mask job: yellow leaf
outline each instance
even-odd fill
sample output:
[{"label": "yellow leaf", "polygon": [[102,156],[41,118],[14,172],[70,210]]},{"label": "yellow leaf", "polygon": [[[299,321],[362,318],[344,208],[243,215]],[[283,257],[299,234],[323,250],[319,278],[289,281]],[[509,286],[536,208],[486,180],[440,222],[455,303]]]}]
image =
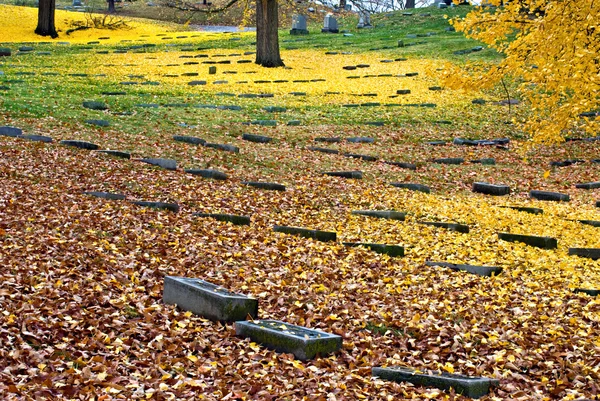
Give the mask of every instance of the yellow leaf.
[{"label": "yellow leaf", "polygon": [[198,360],[198,357],[194,356],[196,355],[190,354],[188,355],[187,356],[187,357],[190,361],[195,362]]},{"label": "yellow leaf", "polygon": [[546,179],[550,176],[550,171],[548,170],[546,170],[543,175],[543,178]]}]

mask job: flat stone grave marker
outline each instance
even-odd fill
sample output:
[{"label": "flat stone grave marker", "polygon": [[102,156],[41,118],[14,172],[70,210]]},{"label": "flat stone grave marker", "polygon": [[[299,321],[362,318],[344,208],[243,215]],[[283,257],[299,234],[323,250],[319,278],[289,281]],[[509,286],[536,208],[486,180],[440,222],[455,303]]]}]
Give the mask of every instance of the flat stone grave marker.
[{"label": "flat stone grave marker", "polygon": [[439,141],[430,141],[426,142],[427,145],[436,146],[444,146],[448,143],[445,141],[441,141],[441,140]]},{"label": "flat stone grave marker", "polygon": [[12,52],[10,48],[8,48],[0,47],[0,57],[6,57],[11,56]]},{"label": "flat stone grave marker", "polygon": [[395,166],[401,168],[405,169],[416,170],[417,167],[416,164],[403,162],[385,161],[384,162],[384,163]]},{"label": "flat stone grave marker", "polygon": [[375,139],[370,137],[349,137],[351,138],[346,138],[346,141],[353,143],[374,143]]},{"label": "flat stone grave marker", "polygon": [[483,158],[481,159],[471,160],[470,162],[474,164],[489,165],[494,165],[496,164],[496,160],[493,158]]},{"label": "flat stone grave marker", "polygon": [[462,233],[469,233],[469,226],[467,225],[454,223],[442,222],[433,222],[419,221],[419,224],[430,225],[430,226],[439,227],[447,229],[451,231],[454,231]]},{"label": "flat stone grave marker", "polygon": [[260,189],[270,190],[281,191],[285,191],[286,189],[285,185],[274,183],[264,182],[242,181],[242,184],[245,185]]},{"label": "flat stone grave marker", "polygon": [[556,167],[565,167],[573,165],[579,163],[583,163],[586,161],[579,159],[568,159],[570,160],[558,161],[554,161],[550,162],[550,165]]},{"label": "flat stone grave marker", "polygon": [[491,276],[500,274],[502,271],[502,267],[492,266],[483,266],[463,264],[457,264],[446,262],[425,261],[427,266],[440,266],[449,268],[454,270],[461,271],[465,271],[477,275],[491,277]]},{"label": "flat stone grave marker", "polygon": [[396,91],[396,94],[399,95],[403,95],[410,94],[411,92],[411,90],[409,89],[400,89]]},{"label": "flat stone grave marker", "polygon": [[299,120],[292,120],[288,121],[287,125],[290,126],[299,126],[301,125],[301,121]]},{"label": "flat stone grave marker", "polygon": [[94,110],[106,110],[109,108],[108,107],[105,103],[97,101],[84,101],[83,103],[83,107],[86,108]]},{"label": "flat stone grave marker", "polygon": [[254,125],[269,126],[277,126],[277,121],[275,120],[255,120],[250,123]]},{"label": "flat stone grave marker", "polygon": [[14,127],[8,126],[1,126],[0,129],[0,135],[10,137],[18,137],[22,135],[22,129]]},{"label": "flat stone grave marker", "polygon": [[87,192],[83,192],[83,194],[99,198],[110,200],[122,200],[127,199],[125,195],[113,193],[105,192],[89,191],[85,191]]},{"label": "flat stone grave marker", "polygon": [[158,104],[152,103],[143,103],[139,104],[136,104],[136,107],[147,108],[158,108],[159,106]]},{"label": "flat stone grave marker", "polygon": [[105,91],[100,93],[103,95],[110,96],[115,96],[126,95],[127,93],[123,91]]},{"label": "flat stone grave marker", "polygon": [[239,153],[239,148],[233,145],[225,144],[209,143],[205,143],[204,147],[207,147],[224,151],[226,151],[234,153]]},{"label": "flat stone grave marker", "polygon": [[88,124],[97,126],[102,127],[106,127],[110,125],[110,122],[106,120],[96,119],[90,119],[84,121]]},{"label": "flat stone grave marker", "polygon": [[568,194],[564,194],[553,192],[545,191],[534,190],[530,191],[530,197],[538,200],[547,201],[563,201],[567,202],[570,200],[570,196]]},{"label": "flat stone grave marker", "polygon": [[583,293],[594,297],[600,295],[600,289],[589,289],[579,288],[575,288],[573,291],[576,293]]},{"label": "flat stone grave marker", "polygon": [[84,141],[78,140],[61,140],[60,144],[79,148],[89,150],[96,150],[100,147],[96,144]]},{"label": "flat stone grave marker", "polygon": [[510,188],[506,185],[499,185],[481,182],[474,182],[472,189],[473,192],[496,196],[501,196],[510,194]]},{"label": "flat stone grave marker", "polygon": [[178,204],[176,203],[155,202],[153,201],[132,201],[132,203],[139,206],[166,210],[174,212],[178,212],[180,208]]},{"label": "flat stone grave marker", "polygon": [[27,135],[22,135],[18,137],[20,138],[36,142],[51,143],[54,141],[51,137],[47,136],[31,134],[25,134]]},{"label": "flat stone grave marker", "polygon": [[226,174],[220,171],[211,169],[185,169],[184,171],[187,173],[194,175],[198,175],[204,178],[214,179],[217,180],[225,180],[229,177]]},{"label": "flat stone grave marker", "polygon": [[362,179],[363,175],[361,171],[331,171],[329,172],[324,172],[321,174],[325,175],[344,178],[351,179]]},{"label": "flat stone grave marker", "polygon": [[481,377],[474,377],[455,374],[443,373],[427,373],[409,368],[401,367],[390,367],[386,368],[376,367],[372,369],[372,376],[380,378],[384,380],[400,383],[407,382],[418,386],[431,387],[446,390],[454,389],[456,393],[472,398],[479,398],[488,394],[491,387],[495,387],[499,385],[499,380]]},{"label": "flat stone grave marker", "polygon": [[404,256],[404,246],[372,243],[352,242],[343,242],[343,245],[350,247],[364,247],[368,248],[373,251],[380,254],[385,254],[392,257],[400,257]]},{"label": "flat stone grave marker", "polygon": [[523,212],[525,212],[533,214],[543,214],[543,209],[532,207],[509,206],[508,206],[498,206],[502,208],[507,208]]},{"label": "flat stone grave marker", "polygon": [[300,360],[307,360],[312,359],[319,355],[323,356],[340,350],[342,345],[342,340],[341,336],[336,335],[313,329],[310,329],[274,320],[261,320],[257,321],[238,321],[235,323],[236,335],[246,338],[250,338],[251,340],[277,352],[290,353]]},{"label": "flat stone grave marker", "polygon": [[595,202],[597,203],[596,204],[595,203],[596,207],[600,207],[600,200]]},{"label": "flat stone grave marker", "polygon": [[381,121],[368,121],[370,122],[365,122],[365,125],[377,126],[380,127],[385,125],[385,122]]},{"label": "flat stone grave marker", "polygon": [[198,217],[205,217],[212,218],[219,221],[229,222],[235,225],[250,225],[250,217],[246,216],[226,214],[212,213],[202,213],[198,212],[193,214],[193,216]]},{"label": "flat stone grave marker", "polygon": [[318,137],[314,139],[317,142],[338,143],[341,142],[341,138],[339,137]]},{"label": "flat stone grave marker", "polygon": [[569,248],[569,255],[577,256],[591,259],[596,260],[600,259],[600,248]]},{"label": "flat stone grave marker", "polygon": [[579,189],[588,189],[586,190],[592,189],[596,189],[600,188],[600,181],[598,182],[592,182],[576,184],[575,187]]},{"label": "flat stone grave marker", "polygon": [[279,106],[266,106],[262,109],[268,112],[286,112],[287,110],[287,108]]},{"label": "flat stone grave marker", "polygon": [[361,159],[361,160],[373,162],[378,160],[378,158],[374,156],[361,154],[349,153],[343,153],[343,156],[353,158]]},{"label": "flat stone grave marker", "polygon": [[117,157],[126,159],[130,159],[131,158],[131,154],[130,153],[116,150],[98,150],[95,152],[105,154]]},{"label": "flat stone grave marker", "polygon": [[203,80],[194,80],[187,83],[189,84],[187,85],[192,86],[197,86],[206,85],[207,83],[207,81]]},{"label": "flat stone grave marker", "polygon": [[432,161],[435,163],[451,165],[459,165],[465,162],[463,158],[439,158]]},{"label": "flat stone grave marker", "polygon": [[173,138],[175,141],[187,143],[197,145],[202,145],[202,146],[206,144],[205,140],[200,138],[189,136],[184,136],[174,135]]},{"label": "flat stone grave marker", "polygon": [[297,227],[273,225],[273,231],[288,234],[301,236],[306,238],[310,238],[321,241],[325,242],[332,241],[336,241],[337,237],[335,232],[322,231]]},{"label": "flat stone grave marker", "polygon": [[177,163],[176,161],[172,159],[156,158],[142,158],[144,159],[140,159],[140,161],[148,164],[155,165],[168,170],[176,170],[177,168]]},{"label": "flat stone grave marker", "polygon": [[163,302],[166,304],[175,304],[179,308],[188,311],[205,318],[215,321],[231,322],[243,320],[249,315],[253,318],[258,317],[258,299],[241,294],[231,292],[219,286],[200,279],[171,276],[166,276],[164,281]]},{"label": "flat stone grave marker", "polygon": [[430,193],[431,189],[427,186],[422,184],[412,183],[407,183],[395,182],[390,184],[393,186],[399,188],[408,189],[408,190],[424,192],[425,193]]},{"label": "flat stone grave marker", "polygon": [[328,154],[339,154],[339,151],[335,149],[324,148],[318,147],[308,146],[310,147],[307,147],[308,150],[315,151]]},{"label": "flat stone grave marker", "polygon": [[389,219],[393,220],[404,221],[407,213],[387,210],[353,210],[350,214],[356,215],[360,215],[364,216],[380,218]]},{"label": "flat stone grave marker", "polygon": [[600,221],[586,220],[576,220],[582,224],[587,225],[589,225],[595,227],[600,227]]},{"label": "flat stone grave marker", "polygon": [[555,238],[529,235],[514,234],[508,233],[498,233],[498,239],[511,242],[521,242],[526,244],[532,246],[544,249],[557,249],[557,241]]},{"label": "flat stone grave marker", "polygon": [[242,135],[242,139],[245,140],[252,142],[259,143],[267,143],[271,142],[273,138],[266,136],[250,134],[245,133]]}]

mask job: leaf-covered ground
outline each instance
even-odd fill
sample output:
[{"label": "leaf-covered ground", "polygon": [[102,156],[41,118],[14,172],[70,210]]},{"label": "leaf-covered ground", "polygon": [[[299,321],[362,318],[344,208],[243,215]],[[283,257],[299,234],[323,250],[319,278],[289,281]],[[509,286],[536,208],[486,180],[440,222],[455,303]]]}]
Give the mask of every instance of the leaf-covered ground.
[{"label": "leaf-covered ground", "polygon": [[[282,54],[289,69],[266,70],[237,60],[252,60],[251,36],[182,34],[142,37],[130,31],[128,42],[94,45],[36,45],[34,51],[22,55],[12,43],[13,54],[0,62],[0,125],[21,127],[25,134],[49,135],[55,142],[47,144],[0,136],[0,393],[4,399],[348,399],[462,399],[450,392],[372,379],[371,367],[395,365],[497,378],[501,385],[482,399],[595,399],[600,391],[600,303],[595,297],[573,292],[575,288],[600,288],[600,262],[568,255],[568,247],[600,248],[598,228],[577,220],[600,220],[597,190],[576,189],[574,184],[600,180],[598,142],[575,142],[525,153],[521,135],[509,122],[516,116],[527,116],[527,107],[494,105],[495,94],[428,89],[442,84],[436,74],[445,61],[415,59],[381,63],[406,57],[403,49],[327,55],[311,46],[312,34]],[[275,319],[342,335],[342,352],[303,363],[235,336],[234,326],[214,323],[162,303],[164,275],[195,277],[259,298],[259,317]],[[271,231],[274,224],[335,231],[339,239],[327,244]],[[428,260],[503,267],[499,276],[482,277],[424,264]],[[558,249],[544,250],[498,239],[500,232],[556,237]],[[58,144],[65,139],[89,140],[104,149],[128,150],[135,158],[126,160]],[[341,244],[357,241],[403,245],[407,256],[394,258]],[[239,147],[238,154],[174,141],[172,135],[187,135]],[[471,193],[476,180],[509,185],[513,193],[502,198]],[[224,213],[252,216],[248,227],[192,216],[193,212]],[[481,139],[511,137],[508,147],[451,145],[455,137]],[[405,222],[351,215],[354,210],[394,210],[408,213]],[[537,189],[570,194],[570,203],[531,201],[528,192]],[[176,201],[182,209],[177,213],[141,208],[128,200]],[[226,181],[208,180],[183,172],[189,168],[213,168],[229,174]],[[141,156],[177,159],[178,169],[172,172],[140,162]],[[374,137],[374,143],[317,143],[316,137]],[[265,191],[242,185],[243,180],[286,184],[286,191]],[[430,195],[392,187],[390,182],[414,182],[431,186]],[[126,194],[128,201],[106,201],[82,194],[86,190]],[[362,181],[323,176],[322,171],[361,170]],[[469,234],[425,225],[421,221],[469,224]],[[241,140],[243,132],[273,137],[272,143],[262,144]],[[100,112],[81,107],[86,100],[102,101],[109,109]],[[542,208],[544,214],[530,214],[501,206],[524,206]],[[432,160],[451,157],[465,158],[463,165],[444,165]],[[375,163],[345,156],[344,152],[378,157]],[[550,161],[585,160],[567,167],[550,167]],[[245,124],[266,118],[278,121],[276,127]],[[89,118],[110,121],[108,128],[85,124]],[[415,163],[416,170],[401,169],[388,161]],[[313,146],[339,150],[341,154],[326,154],[309,149]],[[495,166],[468,162],[493,157]],[[268,94],[274,97],[243,98],[240,94]],[[426,144],[434,139],[449,141],[443,147]],[[287,111],[267,112],[267,106],[285,107]],[[191,80],[206,80],[207,85],[189,86]],[[399,89],[411,89],[411,94],[394,97]],[[471,103],[477,97],[489,101],[484,106]],[[224,110],[213,106],[240,106],[240,110]],[[342,66],[369,64],[353,71]],[[232,64],[201,64],[226,59]],[[217,66],[216,75],[208,75],[208,66]],[[357,31],[348,41],[364,40]],[[433,102],[437,107],[406,106]]]}]

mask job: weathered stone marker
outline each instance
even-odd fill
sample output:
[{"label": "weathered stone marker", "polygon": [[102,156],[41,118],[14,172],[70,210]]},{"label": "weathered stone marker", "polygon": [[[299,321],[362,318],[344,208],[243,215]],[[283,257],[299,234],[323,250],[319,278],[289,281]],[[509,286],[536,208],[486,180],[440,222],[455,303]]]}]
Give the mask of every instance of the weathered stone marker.
[{"label": "weathered stone marker", "polygon": [[418,191],[426,193],[430,193],[431,189],[427,186],[422,184],[412,183],[405,183],[396,182],[390,184],[395,187],[400,188],[406,189],[414,191]]},{"label": "weathered stone marker", "polygon": [[242,139],[245,140],[256,143],[267,143],[271,142],[273,138],[266,136],[250,134],[246,133],[242,135]]},{"label": "weathered stone marker", "polygon": [[305,16],[301,15],[294,15],[293,18],[292,25],[292,29],[290,30],[290,34],[293,35],[305,35],[309,34],[309,32],[307,28],[307,20]]},{"label": "weathered stone marker", "polygon": [[507,208],[515,210],[532,214],[543,214],[543,209],[540,208],[530,207],[510,206],[498,206],[502,208]]},{"label": "weathered stone marker", "polygon": [[193,144],[196,145],[202,145],[202,146],[206,144],[205,140],[200,138],[189,136],[182,136],[176,135],[172,138],[176,141]]},{"label": "weathered stone marker", "polygon": [[193,214],[193,216],[198,217],[207,217],[212,218],[219,221],[229,222],[235,225],[250,225],[250,217],[246,216],[226,214],[212,213],[202,213],[198,212]]},{"label": "weathered stone marker", "polygon": [[511,242],[521,242],[526,244],[532,246],[544,249],[557,249],[557,239],[550,237],[545,237],[539,236],[525,235],[506,233],[498,233],[499,239]]},{"label": "weathered stone marker", "polygon": [[168,170],[176,170],[177,168],[177,163],[176,161],[172,159],[154,158],[145,158],[139,160],[141,161],[148,164],[155,165]]},{"label": "weathered stone marker", "polygon": [[464,233],[469,233],[469,226],[467,225],[455,223],[439,222],[431,222],[419,221],[420,224],[429,225],[431,226],[445,228],[451,231],[454,231]]},{"label": "weathered stone marker", "polygon": [[353,143],[374,143],[375,139],[370,137],[348,137],[350,138],[346,138],[346,141]]},{"label": "weathered stone marker", "polygon": [[85,123],[92,125],[103,127],[106,127],[110,125],[110,122],[106,120],[98,119],[89,119],[84,121],[87,122]]},{"label": "weathered stone marker", "polygon": [[473,184],[472,191],[477,193],[481,193],[496,196],[501,196],[506,195],[510,193],[510,188],[506,185],[500,185],[492,184],[481,182],[474,182]]},{"label": "weathered stone marker", "polygon": [[248,338],[255,342],[263,345],[278,352],[291,353],[299,360],[307,360],[312,359],[319,355],[323,356],[340,350],[342,345],[342,340],[341,336],[336,335],[320,331],[321,330],[310,329],[273,320],[261,320],[257,321],[238,321],[235,323],[236,335],[241,337]]},{"label": "weathered stone marker", "polygon": [[36,142],[48,143],[52,143],[53,141],[52,137],[47,136],[31,134],[25,134],[27,135],[23,135],[19,136],[20,138]]},{"label": "weathered stone marker", "polygon": [[323,33],[339,33],[339,31],[337,21],[335,17],[331,14],[327,14],[324,19],[324,26],[321,31]]},{"label": "weathered stone marker", "polygon": [[60,144],[79,148],[89,150],[99,150],[99,145],[95,144],[89,142],[77,140],[61,140]]},{"label": "weathered stone marker", "polygon": [[439,158],[432,161],[435,163],[451,165],[459,165],[465,162],[463,158]]},{"label": "weathered stone marker", "polygon": [[86,108],[94,110],[106,110],[109,108],[108,107],[105,103],[97,101],[84,101],[83,103],[83,107]]},{"label": "weathered stone marker", "polygon": [[350,213],[354,215],[359,215],[371,217],[382,218],[386,219],[404,221],[407,213],[387,210],[386,211],[372,210],[354,210]]},{"label": "weathered stone marker", "polygon": [[400,162],[389,161],[385,161],[384,163],[395,166],[401,168],[405,169],[416,170],[417,168],[416,164],[412,163]]},{"label": "weathered stone marker", "polygon": [[185,169],[184,171],[189,174],[198,175],[204,178],[206,178],[218,180],[225,180],[229,177],[226,174],[217,170],[209,169]]},{"label": "weathered stone marker", "polygon": [[258,315],[258,300],[254,298],[241,294],[234,293],[216,285],[199,279],[170,276],[166,276],[164,281],[163,302],[166,304],[176,304],[179,308],[214,321],[232,322],[246,319],[247,315],[255,319]]},{"label": "weathered stone marker", "polygon": [[379,159],[375,156],[361,154],[351,153],[343,153],[343,156],[347,157],[360,159],[365,161],[369,161],[373,162],[378,160]]},{"label": "weathered stone marker", "polygon": [[307,147],[308,150],[315,151],[323,153],[332,154],[339,154],[339,151],[335,149],[324,148],[318,147],[308,146],[310,147]]},{"label": "weathered stone marker", "polygon": [[600,221],[586,220],[577,220],[581,223],[585,225],[588,225],[596,227],[600,227]]},{"label": "weathered stone marker", "polygon": [[465,271],[477,275],[491,277],[491,276],[500,274],[502,271],[502,267],[490,266],[483,266],[463,264],[457,264],[446,262],[425,261],[427,266],[440,266],[449,268],[454,270],[461,271]]},{"label": "weathered stone marker", "polygon": [[351,179],[362,179],[363,176],[361,171],[333,171],[331,172],[324,172],[321,174],[325,175],[344,178]]},{"label": "weathered stone marker", "polygon": [[569,255],[572,255],[591,259],[596,260],[600,259],[600,248],[569,248]]},{"label": "weathered stone marker", "polygon": [[336,233],[334,232],[323,231],[310,229],[296,227],[273,225],[273,231],[287,234],[296,235],[307,238],[311,238],[317,240],[325,242],[332,241],[336,241],[337,237]]},{"label": "weathered stone marker", "polygon": [[583,293],[592,296],[596,296],[600,295],[600,289],[589,289],[579,288],[575,288],[573,291],[576,293]]},{"label": "weathered stone marker", "polygon": [[370,249],[375,252],[380,254],[384,254],[388,255],[392,257],[400,257],[404,256],[404,247],[399,245],[392,245],[372,243],[352,242],[343,242],[343,245],[350,247],[365,247]]},{"label": "weathered stone marker", "polygon": [[205,147],[226,151],[234,153],[239,153],[239,148],[233,145],[225,144],[209,143],[205,143]]},{"label": "weathered stone marker", "polygon": [[245,185],[260,189],[270,190],[281,191],[285,191],[286,189],[285,185],[275,183],[261,182],[243,181],[242,184]]},{"label": "weathered stone marker", "polygon": [[155,201],[132,201],[132,203],[139,206],[166,210],[174,212],[178,212],[179,210],[179,205],[176,203],[154,202]]},{"label": "weathered stone marker", "polygon": [[126,196],[121,194],[112,193],[106,192],[86,191],[87,192],[83,192],[83,194],[99,198],[110,200],[122,200],[126,199]]},{"label": "weathered stone marker", "polygon": [[470,398],[479,398],[489,393],[490,387],[494,387],[499,385],[499,380],[481,377],[473,377],[455,374],[441,373],[420,373],[419,371],[408,368],[400,367],[394,367],[384,368],[376,367],[372,369],[372,375],[381,379],[400,383],[404,382],[408,382],[419,386],[432,387],[444,390],[454,389],[457,393]]},{"label": "weathered stone marker", "polygon": [[23,131],[19,128],[8,126],[3,126],[1,127],[0,128],[0,135],[4,136],[13,137],[21,136]]},{"label": "weathered stone marker", "polygon": [[131,154],[130,153],[116,150],[98,150],[95,152],[105,154],[117,157],[126,159],[130,159],[131,158]]},{"label": "weathered stone marker", "polygon": [[565,194],[554,192],[543,191],[535,190],[530,191],[530,196],[535,199],[545,201],[559,201],[557,202],[563,201],[567,202],[570,200],[570,196],[567,194]]},{"label": "weathered stone marker", "polygon": [[581,189],[596,189],[600,188],[600,181],[598,182],[592,182],[576,184],[575,187]]},{"label": "weathered stone marker", "polygon": [[314,139],[314,140],[318,142],[337,143],[341,142],[341,138],[339,137],[318,137]]}]

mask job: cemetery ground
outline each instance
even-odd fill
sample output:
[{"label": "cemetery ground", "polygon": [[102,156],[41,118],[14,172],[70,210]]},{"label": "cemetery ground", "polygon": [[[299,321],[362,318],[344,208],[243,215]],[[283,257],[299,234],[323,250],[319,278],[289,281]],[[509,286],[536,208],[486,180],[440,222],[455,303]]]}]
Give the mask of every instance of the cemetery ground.
[{"label": "cemetery ground", "polygon": [[[597,258],[574,256],[572,248],[599,249],[600,201],[597,185],[579,186],[600,181],[600,143],[593,138],[531,149],[514,122],[528,117],[527,104],[503,105],[504,92],[455,91],[439,78],[447,62],[462,63],[466,58],[490,62],[499,56],[486,49],[456,56],[454,52],[479,46],[450,31],[442,15],[464,10],[426,10],[374,18],[375,29],[357,30],[351,16],[339,23],[345,34],[320,34],[320,27],[309,25],[310,35],[292,36],[282,29],[280,39],[286,68],[264,69],[253,64],[253,33],[213,34],[184,31],[184,27],[137,21],[124,31],[79,31],[50,43],[27,33],[31,29],[4,21],[0,47],[11,51],[0,59],[0,325],[0,393],[3,399],[382,399],[468,399],[454,391],[386,381],[372,376],[372,368],[392,366],[499,379],[484,400],[554,400],[597,399],[600,389],[600,304],[596,296],[600,285],[600,265]],[[215,322],[162,302],[165,276],[195,277],[258,300],[258,316],[342,336],[342,350],[305,361],[237,336],[235,324]],[[290,226],[337,233],[335,240],[326,242],[275,231],[273,226]],[[540,247],[509,241],[506,233],[553,238],[557,246]],[[510,193],[499,197],[472,191],[475,182],[509,186]],[[558,202],[535,199],[537,189],[570,196]],[[458,265],[499,267],[486,277]],[[28,10],[0,5],[0,19],[14,12],[25,17]],[[162,202],[171,210],[148,207],[135,201]],[[250,217],[228,223],[214,214]],[[391,249],[371,244],[399,245],[403,252],[386,254]],[[120,194],[109,199],[92,196],[89,192]],[[77,16],[60,11],[57,23]],[[397,211],[379,215],[359,211]],[[393,184],[422,184],[403,188]]]}]

